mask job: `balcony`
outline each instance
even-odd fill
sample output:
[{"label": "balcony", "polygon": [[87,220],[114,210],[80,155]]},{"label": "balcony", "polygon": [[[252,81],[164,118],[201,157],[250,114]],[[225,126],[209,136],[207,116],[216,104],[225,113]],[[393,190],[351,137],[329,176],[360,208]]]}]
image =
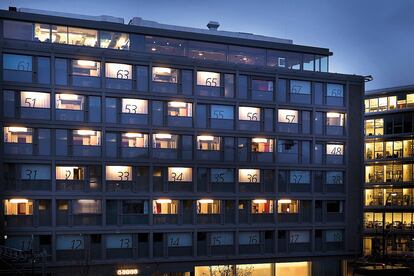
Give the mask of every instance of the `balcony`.
[{"label": "balcony", "polygon": [[101,225],[102,223],[102,215],[100,214],[74,214],[73,217],[73,225],[77,226],[92,225]]},{"label": "balcony", "polygon": [[20,111],[21,115],[21,118],[36,119],[50,119],[50,108],[31,108],[21,107]]},{"label": "balcony", "polygon": [[56,109],[56,120],[73,121],[84,121],[84,111],[82,110],[74,110],[60,109]]},{"label": "balcony", "polygon": [[86,76],[79,76],[75,75],[73,76],[72,77],[72,82],[73,86],[84,87],[100,88],[101,86],[101,79],[100,77]]},{"label": "balcony", "polygon": [[310,252],[311,250],[311,243],[307,243],[303,242],[305,243],[290,243],[288,244],[288,248],[289,252]]},{"label": "balcony", "polygon": [[192,256],[193,254],[193,247],[191,246],[178,246],[176,247],[168,247],[168,256],[171,257],[188,256]]},{"label": "balcony", "polygon": [[108,78],[108,77],[105,79],[106,83],[106,88],[112,89],[127,90],[132,90],[132,80],[124,79]]},{"label": "balcony", "polygon": [[220,223],[221,219],[221,218],[220,214],[198,214],[197,217],[197,224],[216,224]]},{"label": "balcony", "polygon": [[148,215],[146,214],[122,214],[121,216],[121,220],[123,225],[137,225],[148,224]]},{"label": "balcony", "polygon": [[3,80],[5,81],[22,82],[29,83],[33,82],[33,73],[32,71],[16,70],[7,69],[3,69]]},{"label": "balcony", "polygon": [[212,150],[198,150],[197,153],[198,160],[214,161],[218,161],[221,160],[221,151],[217,150],[218,151]]},{"label": "balcony", "polygon": [[4,142],[4,152],[5,154],[16,155],[29,155],[33,154],[33,145],[30,143],[10,143]]},{"label": "balcony", "polygon": [[101,147],[99,146],[89,146],[77,145],[73,145],[72,148],[73,152],[73,156],[90,157],[100,157],[101,155]]},{"label": "balcony", "polygon": [[274,153],[272,152],[252,152],[251,157],[253,162],[254,161],[266,163],[269,163],[274,161]]},{"label": "balcony", "polygon": [[34,225],[34,216],[32,215],[5,215],[4,217],[5,221],[4,222],[5,226],[10,227],[33,227]]},{"label": "balcony", "polygon": [[51,189],[51,181],[49,180],[21,180],[21,190],[24,191],[50,191]]},{"label": "balcony", "polygon": [[192,192],[193,190],[193,183],[191,182],[181,182],[177,181],[173,182],[169,181],[171,182],[168,182],[168,191],[171,192]]},{"label": "balcony", "polygon": [[259,223],[274,223],[274,214],[272,213],[269,213],[265,214],[251,214],[251,222],[254,224]]},{"label": "balcony", "polygon": [[239,130],[250,131],[260,131],[261,123],[260,121],[240,121],[239,119]]},{"label": "balcony", "polygon": [[153,158],[158,159],[170,159],[175,160],[173,159],[178,159],[178,150],[176,149],[168,149],[154,148],[152,151]]},{"label": "balcony", "polygon": [[131,248],[107,248],[106,251],[106,255],[107,259],[128,259],[133,257],[133,249]]},{"label": "balcony", "polygon": [[277,157],[279,163],[297,164],[298,162],[298,153],[288,153],[278,152]]},{"label": "balcony", "polygon": [[131,124],[144,125],[148,125],[148,115],[146,114],[138,114],[122,113],[121,116],[121,123],[124,124]]},{"label": "balcony", "polygon": [[234,191],[235,186],[234,182],[210,182],[211,190],[214,193],[222,193],[220,192],[229,193],[233,193]]},{"label": "balcony", "polygon": [[222,256],[229,256],[234,255],[235,247],[234,245],[213,245],[210,247],[211,251],[211,255]]},{"label": "balcony", "polygon": [[193,119],[192,117],[176,116],[168,116],[167,119],[167,124],[168,126],[179,127],[192,127],[193,125]]},{"label": "balcony", "polygon": [[85,259],[85,252],[83,249],[79,250],[74,250],[71,249],[67,250],[56,250],[56,260],[59,261],[80,261]]},{"label": "balcony", "polygon": [[76,192],[84,191],[84,181],[82,180],[56,180],[56,190],[59,191],[78,191]]},{"label": "balcony", "polygon": [[156,224],[178,224],[178,215],[176,214],[154,214],[153,217],[153,223]]},{"label": "balcony", "polygon": [[298,133],[299,131],[299,124],[295,123],[286,123],[278,122],[277,129],[278,132],[289,133]]},{"label": "balcony", "polygon": [[344,135],[344,128],[341,126],[326,126],[326,133],[327,135],[340,136]]},{"label": "balcony", "polygon": [[211,118],[210,121],[210,127],[213,129],[226,129],[230,130],[234,129],[234,120],[230,119],[217,119]]},{"label": "balcony", "polygon": [[137,148],[121,147],[121,157],[124,158],[148,158],[148,149],[146,148]]}]

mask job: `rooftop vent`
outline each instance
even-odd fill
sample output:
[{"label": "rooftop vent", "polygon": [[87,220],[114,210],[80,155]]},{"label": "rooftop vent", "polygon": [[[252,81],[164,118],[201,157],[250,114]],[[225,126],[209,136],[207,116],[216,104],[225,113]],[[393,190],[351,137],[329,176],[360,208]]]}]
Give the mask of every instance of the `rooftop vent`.
[{"label": "rooftop vent", "polygon": [[220,26],[219,22],[215,21],[209,21],[209,23],[207,25],[208,29],[211,30],[218,30],[219,26]]}]

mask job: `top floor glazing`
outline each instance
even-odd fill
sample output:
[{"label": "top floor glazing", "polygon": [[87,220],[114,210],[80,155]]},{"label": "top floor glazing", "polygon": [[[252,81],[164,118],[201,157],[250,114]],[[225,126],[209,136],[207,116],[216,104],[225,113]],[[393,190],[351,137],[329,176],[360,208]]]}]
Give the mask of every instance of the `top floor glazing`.
[{"label": "top floor glazing", "polygon": [[[112,49],[120,51],[131,51],[182,57],[194,60],[261,67],[294,70],[325,72],[329,71],[328,58],[329,53],[323,54],[316,54],[312,52],[298,52],[294,50],[248,47],[227,43],[216,43],[199,40],[181,39],[170,36],[155,36],[149,33],[145,34],[101,30],[57,24],[11,20],[3,20],[3,37],[7,39],[14,39],[44,43],[61,44],[99,48]],[[291,45],[292,48],[299,45]],[[243,41],[241,38],[238,42]]]}]

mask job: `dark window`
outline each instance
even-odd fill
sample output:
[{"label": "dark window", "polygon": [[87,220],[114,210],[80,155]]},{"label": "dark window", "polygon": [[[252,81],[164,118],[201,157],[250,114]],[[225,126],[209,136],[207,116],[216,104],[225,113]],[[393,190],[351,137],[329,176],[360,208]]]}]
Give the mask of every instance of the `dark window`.
[{"label": "dark window", "polygon": [[200,128],[206,128],[207,126],[207,116],[206,111],[207,113],[206,105],[202,105],[198,104],[196,109],[197,119],[197,127]]},{"label": "dark window", "polygon": [[56,130],[56,155],[60,156],[64,156],[68,155],[67,151],[68,139],[67,134],[67,130],[58,130],[60,129]]},{"label": "dark window", "polygon": [[164,124],[163,121],[164,116],[163,115],[163,102],[159,101],[153,101],[152,104],[152,124],[154,125],[161,126]]},{"label": "dark window", "polygon": [[146,201],[141,200],[139,201],[123,201],[122,210],[123,210],[123,214],[148,214],[148,210],[147,203]]},{"label": "dark window", "polygon": [[239,75],[238,78],[238,98],[242,99],[246,99],[247,98],[248,90],[248,80],[247,76],[243,75]]},{"label": "dark window", "polygon": [[50,58],[42,57],[38,57],[37,60],[38,69],[37,67],[38,81],[38,83],[47,84],[51,83],[50,82]]},{"label": "dark window", "polygon": [[137,87],[138,91],[144,91],[144,92],[148,91],[148,67],[144,66],[137,66]]},{"label": "dark window", "polygon": [[14,118],[15,116],[15,93],[14,91],[10,91],[4,90],[3,93],[3,111],[4,117]]},{"label": "dark window", "polygon": [[117,121],[117,102],[116,98],[107,98],[104,100],[106,100],[105,115],[107,124],[108,123],[116,123]]},{"label": "dark window", "polygon": [[68,76],[67,69],[67,60],[65,59],[57,59],[59,58],[55,59],[55,84],[58,85],[67,85],[67,74]]},{"label": "dark window", "polygon": [[343,211],[342,202],[340,201],[327,201],[326,205],[327,207],[327,212],[330,213],[342,213]]},{"label": "dark window", "polygon": [[276,95],[277,93],[277,101],[281,103],[285,103],[286,102],[287,88],[287,81],[284,79],[279,79],[278,82],[278,88]]},{"label": "dark window", "polygon": [[38,151],[39,155],[50,155],[50,141],[51,143],[50,130],[48,129],[39,129],[38,132],[38,143],[39,143],[38,147]]},{"label": "dark window", "polygon": [[17,39],[24,40],[29,40],[29,41],[33,39],[33,23],[31,23],[16,21],[4,20],[3,23],[3,34],[5,38]]},{"label": "dark window", "polygon": [[233,98],[234,96],[234,75],[232,74],[225,74],[224,92],[224,96],[227,98]]},{"label": "dark window", "polygon": [[88,111],[89,115],[89,121],[92,122],[100,122],[101,120],[101,97],[89,96],[88,101],[89,99],[89,107]]},{"label": "dark window", "polygon": [[117,155],[117,135],[114,133],[108,133],[107,131],[106,136],[106,155],[109,157],[116,157]]},{"label": "dark window", "polygon": [[189,70],[183,70],[181,71],[182,83],[182,93],[185,95],[192,95],[193,85],[193,71]]}]

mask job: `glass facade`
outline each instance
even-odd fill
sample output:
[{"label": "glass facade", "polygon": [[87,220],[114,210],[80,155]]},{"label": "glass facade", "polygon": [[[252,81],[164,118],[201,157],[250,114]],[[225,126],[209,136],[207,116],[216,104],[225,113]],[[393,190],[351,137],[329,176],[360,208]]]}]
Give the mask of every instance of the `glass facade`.
[{"label": "glass facade", "polygon": [[[354,179],[349,174],[349,166],[360,160],[348,152],[359,144],[353,131],[359,122],[350,112],[356,108],[349,95],[361,96],[361,86],[349,86],[349,78],[363,86],[363,79],[355,76],[328,74],[328,56],[311,53],[324,50],[309,48],[310,53],[295,52],[295,45],[265,42],[270,48],[283,46],[283,50],[268,49],[240,38],[240,46],[226,40],[212,43],[206,35],[204,39],[162,37],[149,31],[144,34],[128,32],[129,26],[112,27],[103,31],[92,21],[88,25],[82,20],[70,19],[60,22],[51,16],[48,24],[19,21],[6,16],[3,20],[3,82],[1,101],[3,139],[0,162],[2,200],[1,209],[5,223],[4,234],[0,243],[19,250],[47,253],[48,262],[58,269],[71,265],[78,266],[86,259],[93,266],[112,264],[116,273],[135,273],[135,269],[151,275],[144,267],[117,267],[122,263],[176,262],[178,271],[201,275],[207,270],[222,271],[220,266],[184,269],[184,262],[213,258],[251,259],[253,264],[231,264],[231,272],[250,275],[310,275],[312,256],[355,254],[356,246],[345,252],[349,229],[345,218],[351,211],[346,192]],[[364,153],[372,159],[412,157],[412,140],[405,138],[368,144]],[[387,181],[388,177],[404,182],[412,180],[413,170],[408,164],[377,167],[375,163],[369,171],[373,179]],[[263,256],[282,259],[288,255],[304,261],[296,263],[272,263],[258,264]],[[411,190],[373,191],[367,200],[382,192],[382,198],[395,193],[402,199],[413,194]],[[366,126],[366,132],[381,136],[381,122]],[[302,71],[318,71],[315,77]],[[384,117],[382,133],[386,133],[387,125]]]}]

